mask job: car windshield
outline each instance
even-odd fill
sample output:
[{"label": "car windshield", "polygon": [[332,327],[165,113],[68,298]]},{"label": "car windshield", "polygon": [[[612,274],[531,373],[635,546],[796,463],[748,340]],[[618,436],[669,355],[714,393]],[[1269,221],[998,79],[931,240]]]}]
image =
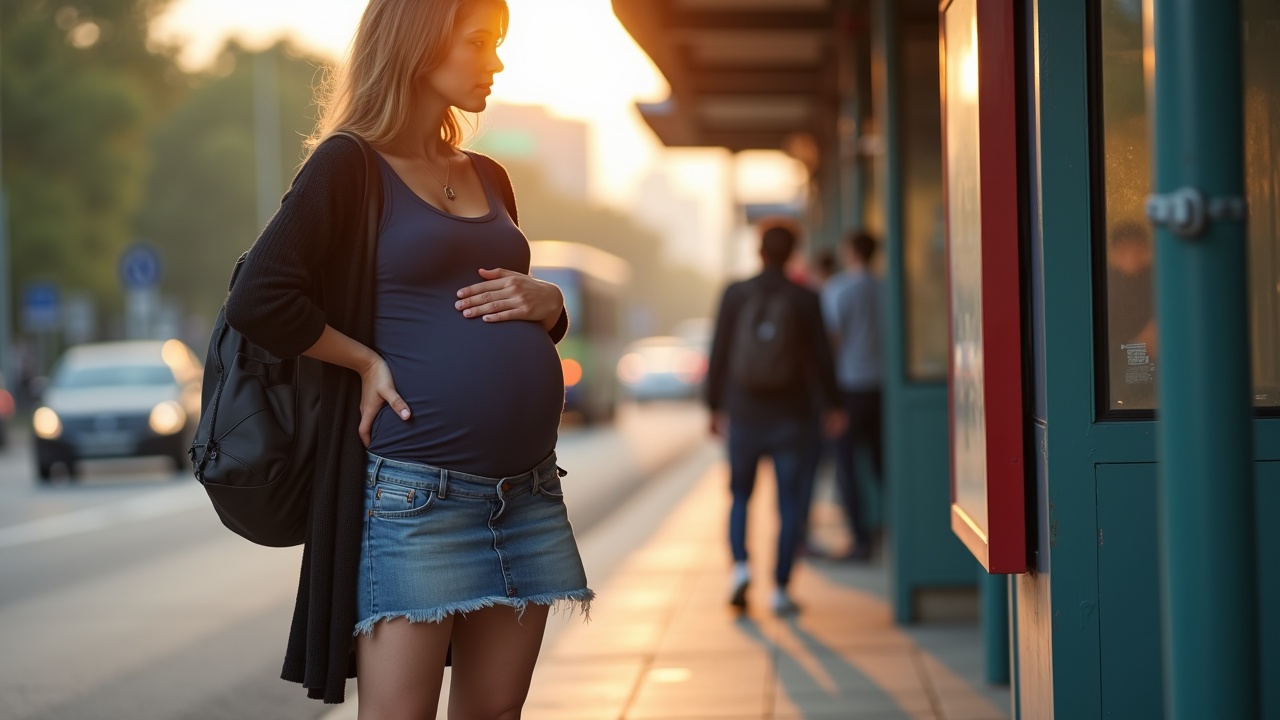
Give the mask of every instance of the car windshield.
[{"label": "car windshield", "polygon": [[167,365],[122,365],[118,366],[99,366],[75,368],[64,368],[58,372],[52,383],[53,387],[64,389],[99,387],[148,386],[169,385],[175,382],[173,373]]}]

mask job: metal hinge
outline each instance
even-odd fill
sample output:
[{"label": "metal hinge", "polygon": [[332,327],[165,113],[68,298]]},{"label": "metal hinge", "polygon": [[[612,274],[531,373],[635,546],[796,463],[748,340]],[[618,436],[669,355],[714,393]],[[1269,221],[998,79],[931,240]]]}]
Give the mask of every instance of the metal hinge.
[{"label": "metal hinge", "polygon": [[1241,197],[1228,197],[1206,198],[1202,192],[1195,188],[1186,187],[1164,194],[1153,194],[1148,196],[1146,203],[1147,216],[1154,224],[1166,227],[1177,235],[1188,239],[1201,236],[1210,220],[1222,222],[1242,222],[1247,219],[1248,209],[1247,201]]}]

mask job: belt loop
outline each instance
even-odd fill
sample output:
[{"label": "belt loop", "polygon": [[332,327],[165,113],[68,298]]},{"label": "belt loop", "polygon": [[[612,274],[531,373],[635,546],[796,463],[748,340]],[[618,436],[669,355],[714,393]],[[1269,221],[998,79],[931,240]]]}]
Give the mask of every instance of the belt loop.
[{"label": "belt loop", "polygon": [[446,499],[447,495],[448,476],[449,472],[447,469],[440,468],[439,471],[440,480],[439,481],[439,487],[437,493],[437,497],[442,500]]},{"label": "belt loop", "polygon": [[375,456],[375,461],[371,476],[372,481],[376,483],[378,479],[378,477],[384,458],[381,456]]},{"label": "belt loop", "polygon": [[531,486],[532,494],[537,495],[541,494],[542,478],[542,473],[540,467],[532,472],[532,479]]}]

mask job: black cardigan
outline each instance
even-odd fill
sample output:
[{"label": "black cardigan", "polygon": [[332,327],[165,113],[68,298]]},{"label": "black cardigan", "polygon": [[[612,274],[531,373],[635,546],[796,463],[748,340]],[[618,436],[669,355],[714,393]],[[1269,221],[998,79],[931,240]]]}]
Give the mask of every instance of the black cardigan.
[{"label": "black cardigan", "polygon": [[[361,206],[366,177],[363,151],[353,139],[337,136],[324,140],[300,170],[272,220],[254,243],[225,304],[227,323],[280,358],[296,357],[317,342],[327,324],[366,345],[372,345],[373,319],[368,300],[373,270],[366,266],[365,208]],[[363,521],[363,482],[367,454],[358,435],[360,388],[358,375],[337,365],[323,364],[320,433],[308,535],[305,543],[297,598],[281,678],[305,685],[310,697],[334,703],[343,702],[346,678],[355,676],[353,632],[356,621],[356,587]],[[514,221],[519,221],[507,171],[490,158],[478,154],[477,169],[498,189]],[[557,343],[568,329],[567,313],[562,315],[550,334]]]}]

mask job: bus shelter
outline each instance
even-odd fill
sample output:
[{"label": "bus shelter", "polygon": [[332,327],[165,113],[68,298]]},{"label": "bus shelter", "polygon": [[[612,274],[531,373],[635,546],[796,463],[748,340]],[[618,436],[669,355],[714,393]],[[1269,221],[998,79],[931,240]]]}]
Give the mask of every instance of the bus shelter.
[{"label": "bus shelter", "polygon": [[1280,4],[1263,0],[612,0],[616,14],[669,80],[671,98],[639,109],[666,145],[783,149],[807,165],[811,179],[805,226],[814,247],[832,246],[849,228],[864,227],[884,238],[886,285],[885,411],[891,601],[900,624],[928,619],[936,598],[975,585],[1010,600],[1006,624],[996,602],[986,624],[989,654],[1009,660],[1016,718],[1280,717],[1280,582],[1274,561],[1280,546],[1280,367]]}]

